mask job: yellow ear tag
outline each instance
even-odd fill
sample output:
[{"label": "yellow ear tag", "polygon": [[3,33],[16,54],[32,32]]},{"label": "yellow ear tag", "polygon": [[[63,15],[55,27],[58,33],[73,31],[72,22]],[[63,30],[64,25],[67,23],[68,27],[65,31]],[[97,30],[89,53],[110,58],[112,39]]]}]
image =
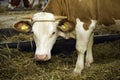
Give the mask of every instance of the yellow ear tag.
[{"label": "yellow ear tag", "polygon": [[21,29],[23,30],[27,30],[28,28],[28,26],[24,25],[22,25]]},{"label": "yellow ear tag", "polygon": [[61,26],[62,29],[66,29],[66,26],[64,25]]}]

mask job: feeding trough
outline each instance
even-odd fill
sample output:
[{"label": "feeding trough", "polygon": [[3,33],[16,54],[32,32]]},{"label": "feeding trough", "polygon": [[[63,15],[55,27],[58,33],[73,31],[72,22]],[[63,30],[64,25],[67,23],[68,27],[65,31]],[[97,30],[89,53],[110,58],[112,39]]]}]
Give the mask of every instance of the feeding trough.
[{"label": "feeding trough", "polygon": [[[60,52],[58,53],[63,52],[70,52],[75,50],[75,44],[76,40],[74,39],[69,39],[67,40],[60,37],[59,37],[56,42],[52,50],[52,53],[56,53]],[[0,42],[0,48],[8,47],[11,48],[17,48],[22,51],[34,51],[35,49],[35,44],[34,40],[30,41],[21,41],[17,42],[19,41],[13,42]],[[120,35],[118,34],[108,34],[106,35],[95,35],[94,38],[94,44],[102,43],[106,41],[112,41],[119,40],[120,39]],[[2,36],[11,37],[14,35],[18,35],[20,33],[15,30],[11,28],[7,28],[5,29],[0,29],[0,33]],[[28,36],[30,34],[32,33],[27,33]],[[24,33],[22,34],[26,34],[26,33]]]}]

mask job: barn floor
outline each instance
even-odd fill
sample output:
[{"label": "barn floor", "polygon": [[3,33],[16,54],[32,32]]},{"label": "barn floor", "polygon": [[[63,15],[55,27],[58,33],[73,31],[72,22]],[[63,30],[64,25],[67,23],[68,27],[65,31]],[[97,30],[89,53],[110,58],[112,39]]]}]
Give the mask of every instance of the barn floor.
[{"label": "barn floor", "polygon": [[[22,52],[17,49],[12,49],[7,47],[2,49],[0,47],[0,80],[119,80],[120,78],[120,40],[116,40],[118,41],[109,42],[105,42],[100,44],[95,44],[93,47],[94,62],[89,69],[86,66],[81,76],[74,76],[72,72],[73,72],[75,65],[77,56],[76,51],[71,52],[70,55],[66,55],[62,53],[61,53],[57,55],[52,55],[52,59],[50,61],[44,62],[36,62],[34,59],[34,53],[32,52]],[[3,17],[1,18],[0,19],[0,28],[6,28],[8,27],[13,28],[12,24],[13,25],[16,21],[17,20],[18,22],[20,18],[17,17],[19,16],[23,16],[23,13],[27,15],[29,12],[9,12],[8,14],[6,13],[0,13],[0,17]],[[115,26],[111,26],[110,29],[103,26],[98,27],[95,31],[95,34],[110,34],[108,33],[116,34],[120,34],[120,27],[113,25]],[[30,12],[32,13],[34,13],[35,12]]]},{"label": "barn floor", "polygon": [[119,80],[120,78],[120,44],[120,40],[112,42],[107,42],[100,44],[94,45],[93,48],[94,58],[94,62],[90,68],[85,68],[81,76],[79,77],[77,77],[73,76],[72,72],[75,66],[76,59],[77,57],[76,52],[71,53],[69,56],[67,56],[62,53],[61,53],[58,55],[52,55],[52,59],[50,61],[44,62],[37,62],[34,60],[34,56],[33,52],[20,52],[20,51],[16,49],[12,49],[6,48],[0,50],[0,79],[3,80]]}]

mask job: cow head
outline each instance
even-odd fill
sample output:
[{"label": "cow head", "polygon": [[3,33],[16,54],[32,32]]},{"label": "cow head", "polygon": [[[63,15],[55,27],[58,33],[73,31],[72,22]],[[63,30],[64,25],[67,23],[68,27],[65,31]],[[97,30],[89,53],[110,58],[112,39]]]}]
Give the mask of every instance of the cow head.
[{"label": "cow head", "polygon": [[[59,31],[64,32],[66,32],[70,30],[69,28],[68,30],[68,26],[72,26],[71,25],[69,22],[65,21],[65,23],[60,21],[62,20],[60,19],[64,19],[67,17],[56,18],[53,14],[44,12],[39,12],[41,13],[37,13],[32,16],[32,25],[31,29],[28,29],[31,27],[27,28],[28,24],[29,26],[28,22],[24,22],[27,23],[26,26],[25,24],[20,27],[24,30],[22,31],[25,32],[29,31],[27,29],[31,30],[32,30],[34,39],[36,44],[35,58],[36,60],[45,61],[50,59],[51,57],[51,51],[54,44],[56,40],[59,35]],[[24,31],[25,28],[27,30],[25,31]],[[17,24],[18,26],[18,23]]]}]

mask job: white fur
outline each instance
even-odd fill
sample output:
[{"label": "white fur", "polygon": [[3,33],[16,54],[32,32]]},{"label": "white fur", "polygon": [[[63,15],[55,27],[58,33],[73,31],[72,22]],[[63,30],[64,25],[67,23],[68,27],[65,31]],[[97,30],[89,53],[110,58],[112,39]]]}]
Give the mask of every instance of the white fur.
[{"label": "white fur", "polygon": [[95,27],[96,21],[95,20],[91,20],[92,22],[89,27],[89,30],[85,30],[83,27],[83,25],[84,23],[77,18],[76,21],[77,25],[76,23],[76,30],[75,28],[76,32],[76,48],[78,52],[78,56],[75,69],[74,70],[75,73],[80,74],[81,74],[82,71],[84,67],[84,54],[86,50],[88,50],[87,53],[86,62],[87,60],[86,65],[88,64],[89,66],[91,62],[92,64],[93,60],[92,54],[91,50],[92,52],[91,48],[92,50],[91,46],[92,48],[92,44],[93,42],[92,41],[93,37],[92,39],[93,35],[91,36],[92,33]]},{"label": "white fur", "polygon": [[[12,6],[9,2],[8,4],[8,8],[13,10],[16,6]],[[11,0],[9,0],[7,1],[11,2]]]},{"label": "white fur", "polygon": [[[35,54],[38,55],[47,55],[50,60],[51,56],[51,50],[56,40],[57,36],[57,28],[55,23],[53,22],[35,22],[33,25],[32,29],[34,34],[34,38],[36,45],[36,50]],[[49,13],[48,13],[40,12],[42,13],[37,13],[33,16],[32,20],[33,18],[33,22],[35,20],[54,20],[54,18],[53,14]],[[52,33],[55,32],[55,33],[53,36]]]},{"label": "white fur", "polygon": [[13,10],[14,8],[15,10],[16,6],[12,6],[9,2],[8,7],[8,8]]}]

